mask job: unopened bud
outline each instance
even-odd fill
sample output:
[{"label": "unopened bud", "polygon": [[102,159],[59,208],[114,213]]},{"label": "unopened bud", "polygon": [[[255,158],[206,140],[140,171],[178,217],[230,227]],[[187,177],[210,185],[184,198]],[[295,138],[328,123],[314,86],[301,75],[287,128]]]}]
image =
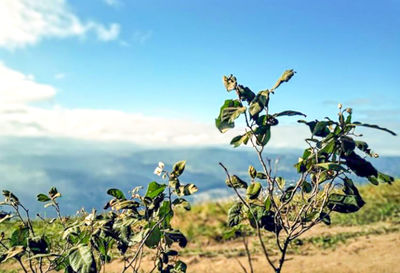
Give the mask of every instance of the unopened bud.
[{"label": "unopened bud", "polygon": [[342,104],[340,102],[338,105],[339,110],[340,109],[342,108]]},{"label": "unopened bud", "polygon": [[346,108],[346,112],[350,114],[352,114],[352,108]]}]

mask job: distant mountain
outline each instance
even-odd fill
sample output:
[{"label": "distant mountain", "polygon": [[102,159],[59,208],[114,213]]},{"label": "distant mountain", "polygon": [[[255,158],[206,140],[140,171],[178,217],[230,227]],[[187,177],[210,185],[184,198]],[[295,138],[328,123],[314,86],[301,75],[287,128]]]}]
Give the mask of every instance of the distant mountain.
[{"label": "distant mountain", "polygon": [[[36,138],[26,139],[11,139],[1,138],[0,143],[0,189],[8,189],[15,192],[20,198],[24,202],[34,210],[46,215],[50,213],[51,209],[44,209],[41,204],[35,201],[35,197],[38,193],[47,191],[52,185],[56,186],[63,195],[61,205],[64,213],[70,214],[83,207],[89,209],[93,207],[100,209],[107,200],[106,190],[112,187],[120,188],[126,192],[137,186],[143,186],[154,180],[160,181],[160,178],[152,173],[159,161],[163,161],[169,169],[173,163],[180,160],[187,160],[187,167],[182,178],[183,182],[193,182],[199,187],[196,200],[204,200],[225,197],[231,195],[231,191],[225,187],[225,173],[217,163],[221,162],[227,166],[231,173],[247,178],[247,167],[251,164],[260,168],[256,155],[250,150],[209,148],[145,149],[128,144],[122,144],[92,143],[81,141]],[[290,181],[296,179],[297,175],[293,167],[302,151],[270,151],[265,153],[273,164],[279,158],[277,173]],[[372,162],[381,171],[400,177],[400,157],[380,157]]]}]

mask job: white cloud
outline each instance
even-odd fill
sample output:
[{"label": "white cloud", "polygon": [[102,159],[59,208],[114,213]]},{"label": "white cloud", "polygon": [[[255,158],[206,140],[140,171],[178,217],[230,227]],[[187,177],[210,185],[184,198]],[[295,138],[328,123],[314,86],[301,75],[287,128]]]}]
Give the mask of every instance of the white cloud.
[{"label": "white cloud", "polygon": [[52,86],[44,84],[37,83],[34,79],[33,75],[26,75],[17,71],[10,69],[0,62],[0,108],[2,104],[8,105],[13,104],[23,104],[31,102],[47,100],[51,98],[56,94],[56,90]]},{"label": "white cloud", "polygon": [[64,73],[58,73],[54,75],[54,78],[58,80],[64,79],[66,76],[66,74]]},{"label": "white cloud", "polygon": [[103,41],[108,41],[115,40],[118,36],[120,31],[120,27],[118,24],[114,23],[110,25],[109,29],[108,29],[101,25],[95,25],[94,28],[96,28],[98,36],[99,39]]},{"label": "white cloud", "polygon": [[[228,143],[233,136],[237,135],[240,131],[234,130],[223,135],[218,132],[213,123],[200,123],[185,119],[175,119],[159,117],[146,116],[139,113],[131,113],[113,110],[77,109],[70,109],[58,106],[53,106],[49,108],[43,108],[29,104],[35,102],[54,99],[57,91],[52,86],[36,82],[33,77],[11,69],[0,63],[0,101],[4,102],[0,106],[0,135],[9,136],[33,136],[62,137],[87,140],[110,141],[126,141],[142,145],[161,146],[196,146]],[[284,125],[276,131],[283,134],[274,141],[276,147],[284,147],[293,142],[290,138],[293,134],[287,133]]]},{"label": "white cloud", "polygon": [[121,2],[118,0],[103,0],[104,2],[105,3],[110,6],[115,7],[117,7],[121,5]]},{"label": "white cloud", "polygon": [[[54,87],[37,82],[32,75],[27,75],[11,69],[0,63],[0,102],[0,130],[0,135],[4,136],[55,137],[95,141],[128,142],[155,147],[184,146],[225,145],[235,136],[241,133],[240,129],[235,129],[220,135],[213,122],[207,123],[196,122],[186,119],[177,119],[149,116],[138,113],[132,113],[114,110],[82,109],[70,109],[55,105],[49,108],[44,108],[30,105],[31,102],[35,102],[55,99],[56,91]],[[280,149],[305,147],[304,139],[309,136],[308,127],[297,124],[282,124],[272,128],[272,136],[268,147]],[[385,154],[397,154],[400,150],[400,142],[395,142],[393,137],[383,132],[378,135],[373,134],[379,132],[369,132],[364,135],[373,135],[371,143],[378,153]]]},{"label": "white cloud", "polygon": [[44,38],[48,38],[53,37],[62,38],[74,36],[83,37],[89,32],[94,32],[101,41],[109,41],[117,38],[121,29],[118,24],[113,23],[108,26],[91,20],[84,22],[76,15],[69,8],[65,0],[0,0],[0,25],[4,26],[0,30],[0,47],[11,49],[35,44]]},{"label": "white cloud", "polygon": [[146,43],[152,36],[153,34],[154,33],[150,30],[146,31],[136,31],[133,36],[133,40],[138,43],[142,44]]}]

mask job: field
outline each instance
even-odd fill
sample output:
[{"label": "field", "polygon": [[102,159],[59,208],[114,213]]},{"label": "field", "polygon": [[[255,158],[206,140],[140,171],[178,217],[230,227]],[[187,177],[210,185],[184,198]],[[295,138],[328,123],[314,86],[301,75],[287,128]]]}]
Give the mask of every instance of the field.
[{"label": "field", "polygon": [[[320,225],[305,234],[301,238],[291,244],[283,272],[372,272],[400,272],[398,254],[400,250],[400,185],[397,180],[393,185],[367,186],[361,187],[361,194],[367,204],[356,214],[334,214],[331,226]],[[226,212],[229,207],[229,201],[220,202],[208,203],[195,205],[190,212],[178,212],[175,222],[187,236],[190,242],[188,246],[181,251],[182,258],[188,265],[188,272],[242,272],[239,262],[247,267],[247,260],[241,236],[237,237],[229,231],[226,225]],[[257,250],[258,243],[250,236],[250,250],[253,255],[253,261],[256,272],[269,272],[263,256]],[[114,261],[106,266],[106,272],[120,272],[121,265],[115,252]],[[15,263],[7,263],[0,266],[0,273],[11,273],[17,272]],[[145,268],[152,268],[152,253],[147,253],[144,260]],[[8,232],[15,223],[0,224],[0,230]],[[265,240],[268,245],[273,246],[272,237],[265,233]],[[53,225],[53,232],[57,232],[57,227]],[[50,228],[43,226],[42,230]]]}]

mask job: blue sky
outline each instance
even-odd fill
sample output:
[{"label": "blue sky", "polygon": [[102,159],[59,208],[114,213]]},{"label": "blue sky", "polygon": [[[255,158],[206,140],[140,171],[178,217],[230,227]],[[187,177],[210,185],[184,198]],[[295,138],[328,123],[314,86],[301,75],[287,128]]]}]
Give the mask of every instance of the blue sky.
[{"label": "blue sky", "polygon": [[[39,0],[28,6],[28,0],[5,0],[0,3],[0,23],[9,26],[8,30],[0,29],[0,60],[3,66],[0,87],[0,98],[10,102],[19,110],[30,114],[0,118],[0,127],[6,136],[45,136],[118,141],[131,141],[142,145],[156,143],[159,136],[163,145],[186,143],[192,145],[225,143],[228,137],[221,138],[213,127],[214,119],[222,102],[227,96],[221,81],[222,75],[234,73],[240,82],[256,91],[271,87],[284,70],[292,67],[298,72],[294,78],[278,90],[272,101],[272,110],[296,109],[308,114],[310,119],[336,115],[338,101],[353,108],[356,117],[365,121],[382,124],[400,132],[400,78],[396,67],[400,58],[400,2],[393,1],[194,1],[62,0]],[[387,154],[400,154],[400,146],[398,138],[380,133],[368,131],[373,142]],[[290,129],[302,137],[305,131],[292,119],[282,124],[282,140],[275,138],[277,148],[298,144],[291,139]],[[35,98],[25,98],[27,92],[38,94]],[[4,84],[13,74],[13,84]],[[23,16],[33,11],[37,17]],[[10,111],[10,104],[5,107]]]}]

